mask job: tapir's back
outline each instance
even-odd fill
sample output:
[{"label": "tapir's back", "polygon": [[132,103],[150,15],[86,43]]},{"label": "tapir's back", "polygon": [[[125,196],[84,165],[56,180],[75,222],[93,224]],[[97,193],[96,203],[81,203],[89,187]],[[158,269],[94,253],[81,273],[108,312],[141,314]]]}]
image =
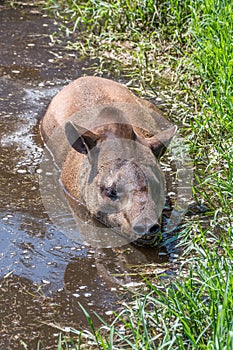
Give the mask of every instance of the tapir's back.
[{"label": "tapir's back", "polygon": [[[44,140],[47,141],[57,127],[61,125],[73,115],[82,111],[93,108],[96,106],[116,104],[125,105],[123,104],[135,105],[135,112],[137,112],[137,105],[141,110],[144,108],[148,109],[156,115],[152,118],[155,120],[164,120],[159,110],[151,103],[136,96],[132,93],[124,86],[111,80],[97,77],[83,77],[77,79],[61,90],[53,99],[42,121],[42,125],[41,130]],[[129,118],[130,122],[137,125],[138,121],[133,121],[135,113],[130,113]],[[150,122],[142,119],[141,121],[144,126]]]}]

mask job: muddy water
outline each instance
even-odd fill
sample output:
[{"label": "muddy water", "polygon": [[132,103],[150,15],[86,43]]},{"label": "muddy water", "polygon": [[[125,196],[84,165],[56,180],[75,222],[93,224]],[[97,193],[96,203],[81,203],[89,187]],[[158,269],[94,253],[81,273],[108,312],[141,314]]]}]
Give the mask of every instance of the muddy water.
[{"label": "muddy water", "polygon": [[92,314],[96,310],[103,318],[107,318],[108,311],[117,307],[117,301],[122,298],[118,284],[132,283],[132,278],[112,277],[113,274],[127,272],[127,266],[152,262],[162,263],[167,261],[166,251],[146,250],[129,247],[126,259],[120,250],[112,251],[108,249],[98,252],[73,242],[57,230],[45,211],[40,196],[37,171],[39,167],[42,153],[42,145],[38,128],[39,121],[52,97],[60,88],[71,80],[84,74],[92,74],[88,69],[91,63],[87,60],[80,61],[76,54],[51,44],[51,35],[58,30],[51,19],[44,17],[35,7],[11,9],[1,6],[0,11],[0,119],[1,145],[0,162],[1,166],[0,179],[1,187],[0,220],[0,350],[12,349],[24,349],[26,344],[29,349],[36,349],[37,343],[41,339],[41,349],[56,348],[59,331],[54,325],[61,327],[72,326],[80,329],[88,325],[79,306],[78,301]]}]

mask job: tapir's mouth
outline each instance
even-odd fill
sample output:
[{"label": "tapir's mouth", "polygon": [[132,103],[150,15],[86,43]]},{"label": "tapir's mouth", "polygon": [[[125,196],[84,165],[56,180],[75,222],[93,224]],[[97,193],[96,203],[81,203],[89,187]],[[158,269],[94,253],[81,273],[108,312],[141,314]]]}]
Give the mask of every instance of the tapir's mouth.
[{"label": "tapir's mouth", "polygon": [[151,235],[146,234],[140,238],[139,238],[133,242],[135,244],[141,246],[148,246],[153,247],[157,245],[158,245],[162,238],[162,236],[161,232],[157,232],[157,233],[153,235],[149,234]]}]

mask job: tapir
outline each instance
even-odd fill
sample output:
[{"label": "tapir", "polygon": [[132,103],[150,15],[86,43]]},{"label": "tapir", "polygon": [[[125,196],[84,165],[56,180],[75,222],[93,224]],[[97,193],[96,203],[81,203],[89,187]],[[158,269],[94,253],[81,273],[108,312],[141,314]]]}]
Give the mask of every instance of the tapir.
[{"label": "tapir", "polygon": [[164,205],[165,195],[165,181],[158,159],[163,155],[176,132],[176,127],[170,124],[163,116],[160,110],[152,103],[132,93],[126,86],[108,79],[90,76],[76,79],[61,90],[52,100],[42,120],[41,127],[41,133],[45,143],[49,144],[49,140],[53,139],[57,145],[51,152],[56,154],[55,159],[62,153],[61,146],[63,141],[56,131],[62,129],[64,138],[68,145],[68,149],[61,167],[61,181],[66,192],[83,204],[90,215],[118,234],[143,245],[151,245],[157,243],[161,235],[161,213]]}]

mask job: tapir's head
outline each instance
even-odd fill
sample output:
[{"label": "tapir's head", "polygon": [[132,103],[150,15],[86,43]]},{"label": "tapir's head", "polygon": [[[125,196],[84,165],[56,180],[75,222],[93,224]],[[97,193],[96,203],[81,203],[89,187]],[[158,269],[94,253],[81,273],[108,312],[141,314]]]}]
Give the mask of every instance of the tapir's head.
[{"label": "tapir's head", "polygon": [[101,113],[102,126],[96,127],[91,131],[77,125],[70,121],[66,123],[65,128],[66,135],[70,145],[83,157],[81,168],[77,169],[81,195],[90,213],[106,225],[132,240],[138,240],[142,243],[148,244],[160,236],[160,218],[165,198],[164,190],[165,186],[164,179],[158,160],[165,151],[176,131],[175,127],[159,132],[154,137],[146,138],[138,135],[130,124],[126,116],[119,109],[107,107]]}]

